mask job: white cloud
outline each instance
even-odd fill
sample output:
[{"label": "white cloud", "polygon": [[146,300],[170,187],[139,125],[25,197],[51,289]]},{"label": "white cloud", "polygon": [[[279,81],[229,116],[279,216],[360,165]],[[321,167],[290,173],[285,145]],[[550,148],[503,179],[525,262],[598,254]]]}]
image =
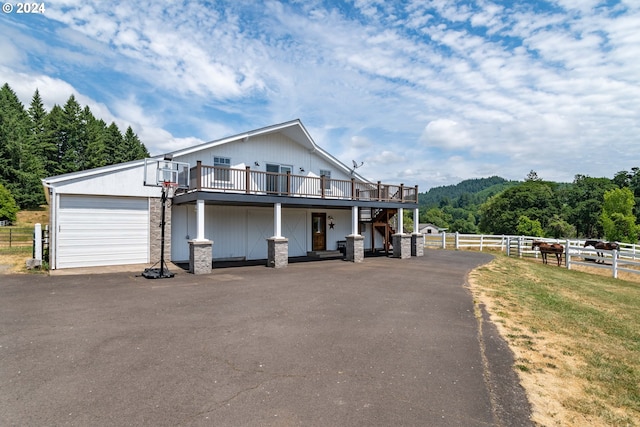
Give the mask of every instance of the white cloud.
[{"label": "white cloud", "polygon": [[476,144],[470,132],[464,127],[466,126],[453,120],[447,119],[438,119],[428,123],[420,139],[426,146],[438,147],[455,150],[472,147]]},{"label": "white cloud", "polygon": [[[210,139],[300,117],[318,143],[349,165],[352,159],[366,162],[361,171],[371,178],[416,179],[424,187],[488,173],[521,180],[531,168],[545,172],[545,179],[571,180],[577,172],[602,176],[640,164],[640,158],[635,146],[640,128],[637,118],[640,100],[640,5],[626,0],[611,7],[599,1],[557,0],[551,9],[532,3],[507,3],[484,0],[462,3],[452,0],[394,2],[363,0],[327,7],[325,2],[268,1],[258,10],[252,2],[174,3],[144,1],[113,6],[110,2],[68,0],[51,2],[46,17],[57,25],[32,30],[16,20],[0,24],[9,36],[0,48],[0,67],[13,89],[29,99],[36,84],[46,102],[63,104],[70,93],[120,126],[130,124],[149,148],[163,152],[169,147]],[[115,73],[105,78],[103,69]]]}]

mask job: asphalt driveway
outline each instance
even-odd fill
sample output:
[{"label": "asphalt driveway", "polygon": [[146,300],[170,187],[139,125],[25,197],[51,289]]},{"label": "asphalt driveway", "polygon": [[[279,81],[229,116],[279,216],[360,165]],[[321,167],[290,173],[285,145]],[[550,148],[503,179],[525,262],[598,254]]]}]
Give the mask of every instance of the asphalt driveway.
[{"label": "asphalt driveway", "polygon": [[368,258],[361,265],[337,260],[293,264],[279,270],[258,266],[215,269],[212,275],[194,276],[180,271],[173,279],[150,280],[128,273],[69,276],[0,275],[0,425],[111,425],[194,426],[508,426],[529,425],[529,406],[511,368],[513,363],[510,352],[487,319],[475,319],[472,297],[464,285],[467,272],[491,259],[486,253],[427,250],[425,257],[408,259]]}]

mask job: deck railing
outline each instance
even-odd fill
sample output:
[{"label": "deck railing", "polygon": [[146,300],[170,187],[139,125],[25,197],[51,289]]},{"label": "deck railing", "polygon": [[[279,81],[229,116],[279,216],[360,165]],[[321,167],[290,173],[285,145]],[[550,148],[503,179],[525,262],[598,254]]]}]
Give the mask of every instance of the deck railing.
[{"label": "deck railing", "polygon": [[222,192],[261,195],[280,195],[294,197],[353,200],[380,201],[391,201],[405,203],[417,203],[418,187],[407,187],[403,185],[393,185],[360,181],[354,179],[348,180],[332,179],[325,176],[299,175],[251,170],[248,166],[242,169],[202,165],[199,161],[196,166],[191,168],[190,175],[191,179],[190,190]]}]

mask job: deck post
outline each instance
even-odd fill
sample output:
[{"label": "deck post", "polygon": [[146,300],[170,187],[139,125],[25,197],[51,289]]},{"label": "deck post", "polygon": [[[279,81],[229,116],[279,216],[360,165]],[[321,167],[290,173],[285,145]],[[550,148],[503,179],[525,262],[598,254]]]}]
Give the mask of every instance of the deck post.
[{"label": "deck post", "polygon": [[352,177],[351,180],[351,198],[352,200],[356,200],[357,199],[356,194],[355,178]]},{"label": "deck post", "polygon": [[250,166],[246,166],[245,171],[245,190],[246,194],[250,194],[251,190],[251,175]]},{"label": "deck post", "polygon": [[197,183],[196,187],[197,191],[201,191],[202,187],[202,163],[199,159],[197,162],[196,171],[196,175]]}]

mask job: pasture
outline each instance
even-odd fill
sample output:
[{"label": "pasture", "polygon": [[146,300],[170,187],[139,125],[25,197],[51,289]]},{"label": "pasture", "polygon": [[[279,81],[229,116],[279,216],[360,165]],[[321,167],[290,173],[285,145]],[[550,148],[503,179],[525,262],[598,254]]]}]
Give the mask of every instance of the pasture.
[{"label": "pasture", "polygon": [[538,260],[511,258],[498,253],[494,261],[472,272],[469,279],[476,303],[483,303],[515,354],[517,371],[532,403],[535,422],[547,426],[638,426],[640,418],[640,285],[634,282],[544,265]]}]

